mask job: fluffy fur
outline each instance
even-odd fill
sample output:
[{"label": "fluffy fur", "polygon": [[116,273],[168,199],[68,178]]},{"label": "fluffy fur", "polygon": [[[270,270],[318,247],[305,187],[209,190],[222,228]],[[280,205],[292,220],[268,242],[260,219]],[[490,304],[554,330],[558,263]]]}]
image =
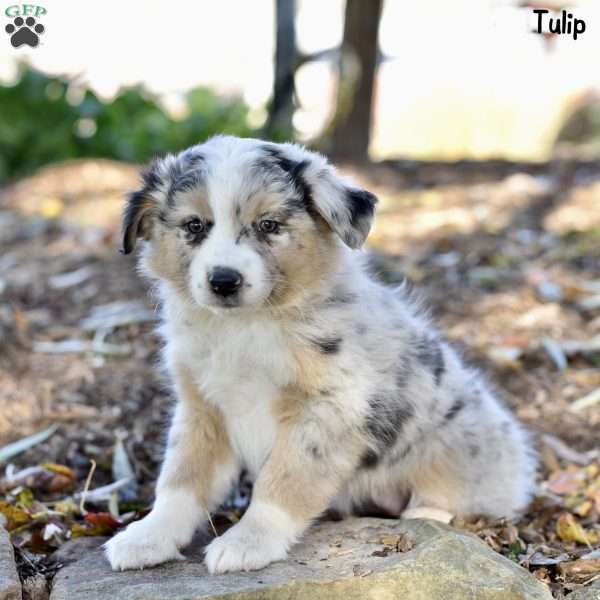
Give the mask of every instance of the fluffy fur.
[{"label": "fluffy fur", "polygon": [[[463,364],[457,354],[422,315],[406,290],[386,288],[370,276],[357,249],[369,234],[376,198],[341,178],[323,157],[292,144],[275,145],[258,140],[218,137],[179,154],[157,160],[144,175],[144,187],[130,197],[124,224],[124,252],[132,252],[138,238],[146,239],[140,258],[141,270],[158,283],[163,310],[164,359],[178,398],[152,512],[106,543],[106,552],[113,569],[141,568],[178,558],[197,528],[207,523],[207,515],[223,501],[244,467],[255,481],[251,505],[241,521],[206,547],[206,563],[211,573],[258,569],[286,557],[287,551],[314,519],[328,509],[342,515],[382,513],[406,517],[486,514],[495,517],[513,517],[526,506],[533,492],[536,460],[527,433],[492,392],[479,372]],[[216,268],[233,269],[238,275],[233,293],[222,294],[210,282]]]}]

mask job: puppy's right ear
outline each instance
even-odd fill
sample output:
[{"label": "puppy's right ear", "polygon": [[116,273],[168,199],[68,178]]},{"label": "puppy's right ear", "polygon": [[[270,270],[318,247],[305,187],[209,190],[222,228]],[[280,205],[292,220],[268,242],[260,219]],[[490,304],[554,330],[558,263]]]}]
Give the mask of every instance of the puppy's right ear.
[{"label": "puppy's right ear", "polygon": [[161,169],[161,162],[157,160],[142,175],[144,186],[139,190],[134,192],[129,195],[123,218],[123,243],[121,253],[128,254],[134,250],[138,238],[150,239],[153,218],[158,211],[159,204],[156,197],[163,183],[160,173]]}]

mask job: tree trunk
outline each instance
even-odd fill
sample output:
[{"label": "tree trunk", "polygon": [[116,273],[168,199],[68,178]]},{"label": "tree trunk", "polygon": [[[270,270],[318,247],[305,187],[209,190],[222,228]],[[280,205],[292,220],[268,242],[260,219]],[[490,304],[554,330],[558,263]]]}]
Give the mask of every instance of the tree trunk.
[{"label": "tree trunk", "polygon": [[373,86],[377,60],[378,44],[378,32],[381,15],[383,0],[347,0],[342,48],[340,55],[336,111],[332,125],[331,154],[337,159],[358,162],[368,160],[368,150],[371,130]]},{"label": "tree trunk", "polygon": [[296,0],[276,0],[276,40],[275,75],[272,100],[267,121],[265,128],[268,136],[277,139],[291,138],[293,131],[292,119],[294,111],[294,94],[295,90],[294,79],[297,57],[295,26]]}]

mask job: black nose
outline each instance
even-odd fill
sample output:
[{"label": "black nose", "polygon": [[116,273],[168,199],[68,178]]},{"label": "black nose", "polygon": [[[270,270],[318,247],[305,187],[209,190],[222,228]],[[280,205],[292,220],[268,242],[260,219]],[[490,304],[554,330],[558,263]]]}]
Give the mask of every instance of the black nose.
[{"label": "black nose", "polygon": [[224,267],[215,267],[208,276],[208,281],[214,293],[224,297],[234,294],[241,286],[243,279],[242,274],[233,269]]}]

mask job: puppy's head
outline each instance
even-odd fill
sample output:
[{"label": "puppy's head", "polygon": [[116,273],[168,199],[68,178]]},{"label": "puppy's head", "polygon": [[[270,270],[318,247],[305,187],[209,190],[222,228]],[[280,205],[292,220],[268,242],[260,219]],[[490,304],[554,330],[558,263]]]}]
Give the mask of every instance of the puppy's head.
[{"label": "puppy's head", "polygon": [[236,308],[285,305],[296,301],[316,286],[335,268],[342,242],[351,248],[359,248],[367,237],[372,221],[376,199],[371,193],[356,187],[341,178],[322,156],[292,144],[274,144],[256,140],[219,136],[174,156],[170,155],[155,161],[143,175],[143,187],[130,195],[124,218],[123,252],[130,254],[139,238],[146,239],[141,265],[151,276],[166,281],[176,290],[197,304],[217,311]]}]

